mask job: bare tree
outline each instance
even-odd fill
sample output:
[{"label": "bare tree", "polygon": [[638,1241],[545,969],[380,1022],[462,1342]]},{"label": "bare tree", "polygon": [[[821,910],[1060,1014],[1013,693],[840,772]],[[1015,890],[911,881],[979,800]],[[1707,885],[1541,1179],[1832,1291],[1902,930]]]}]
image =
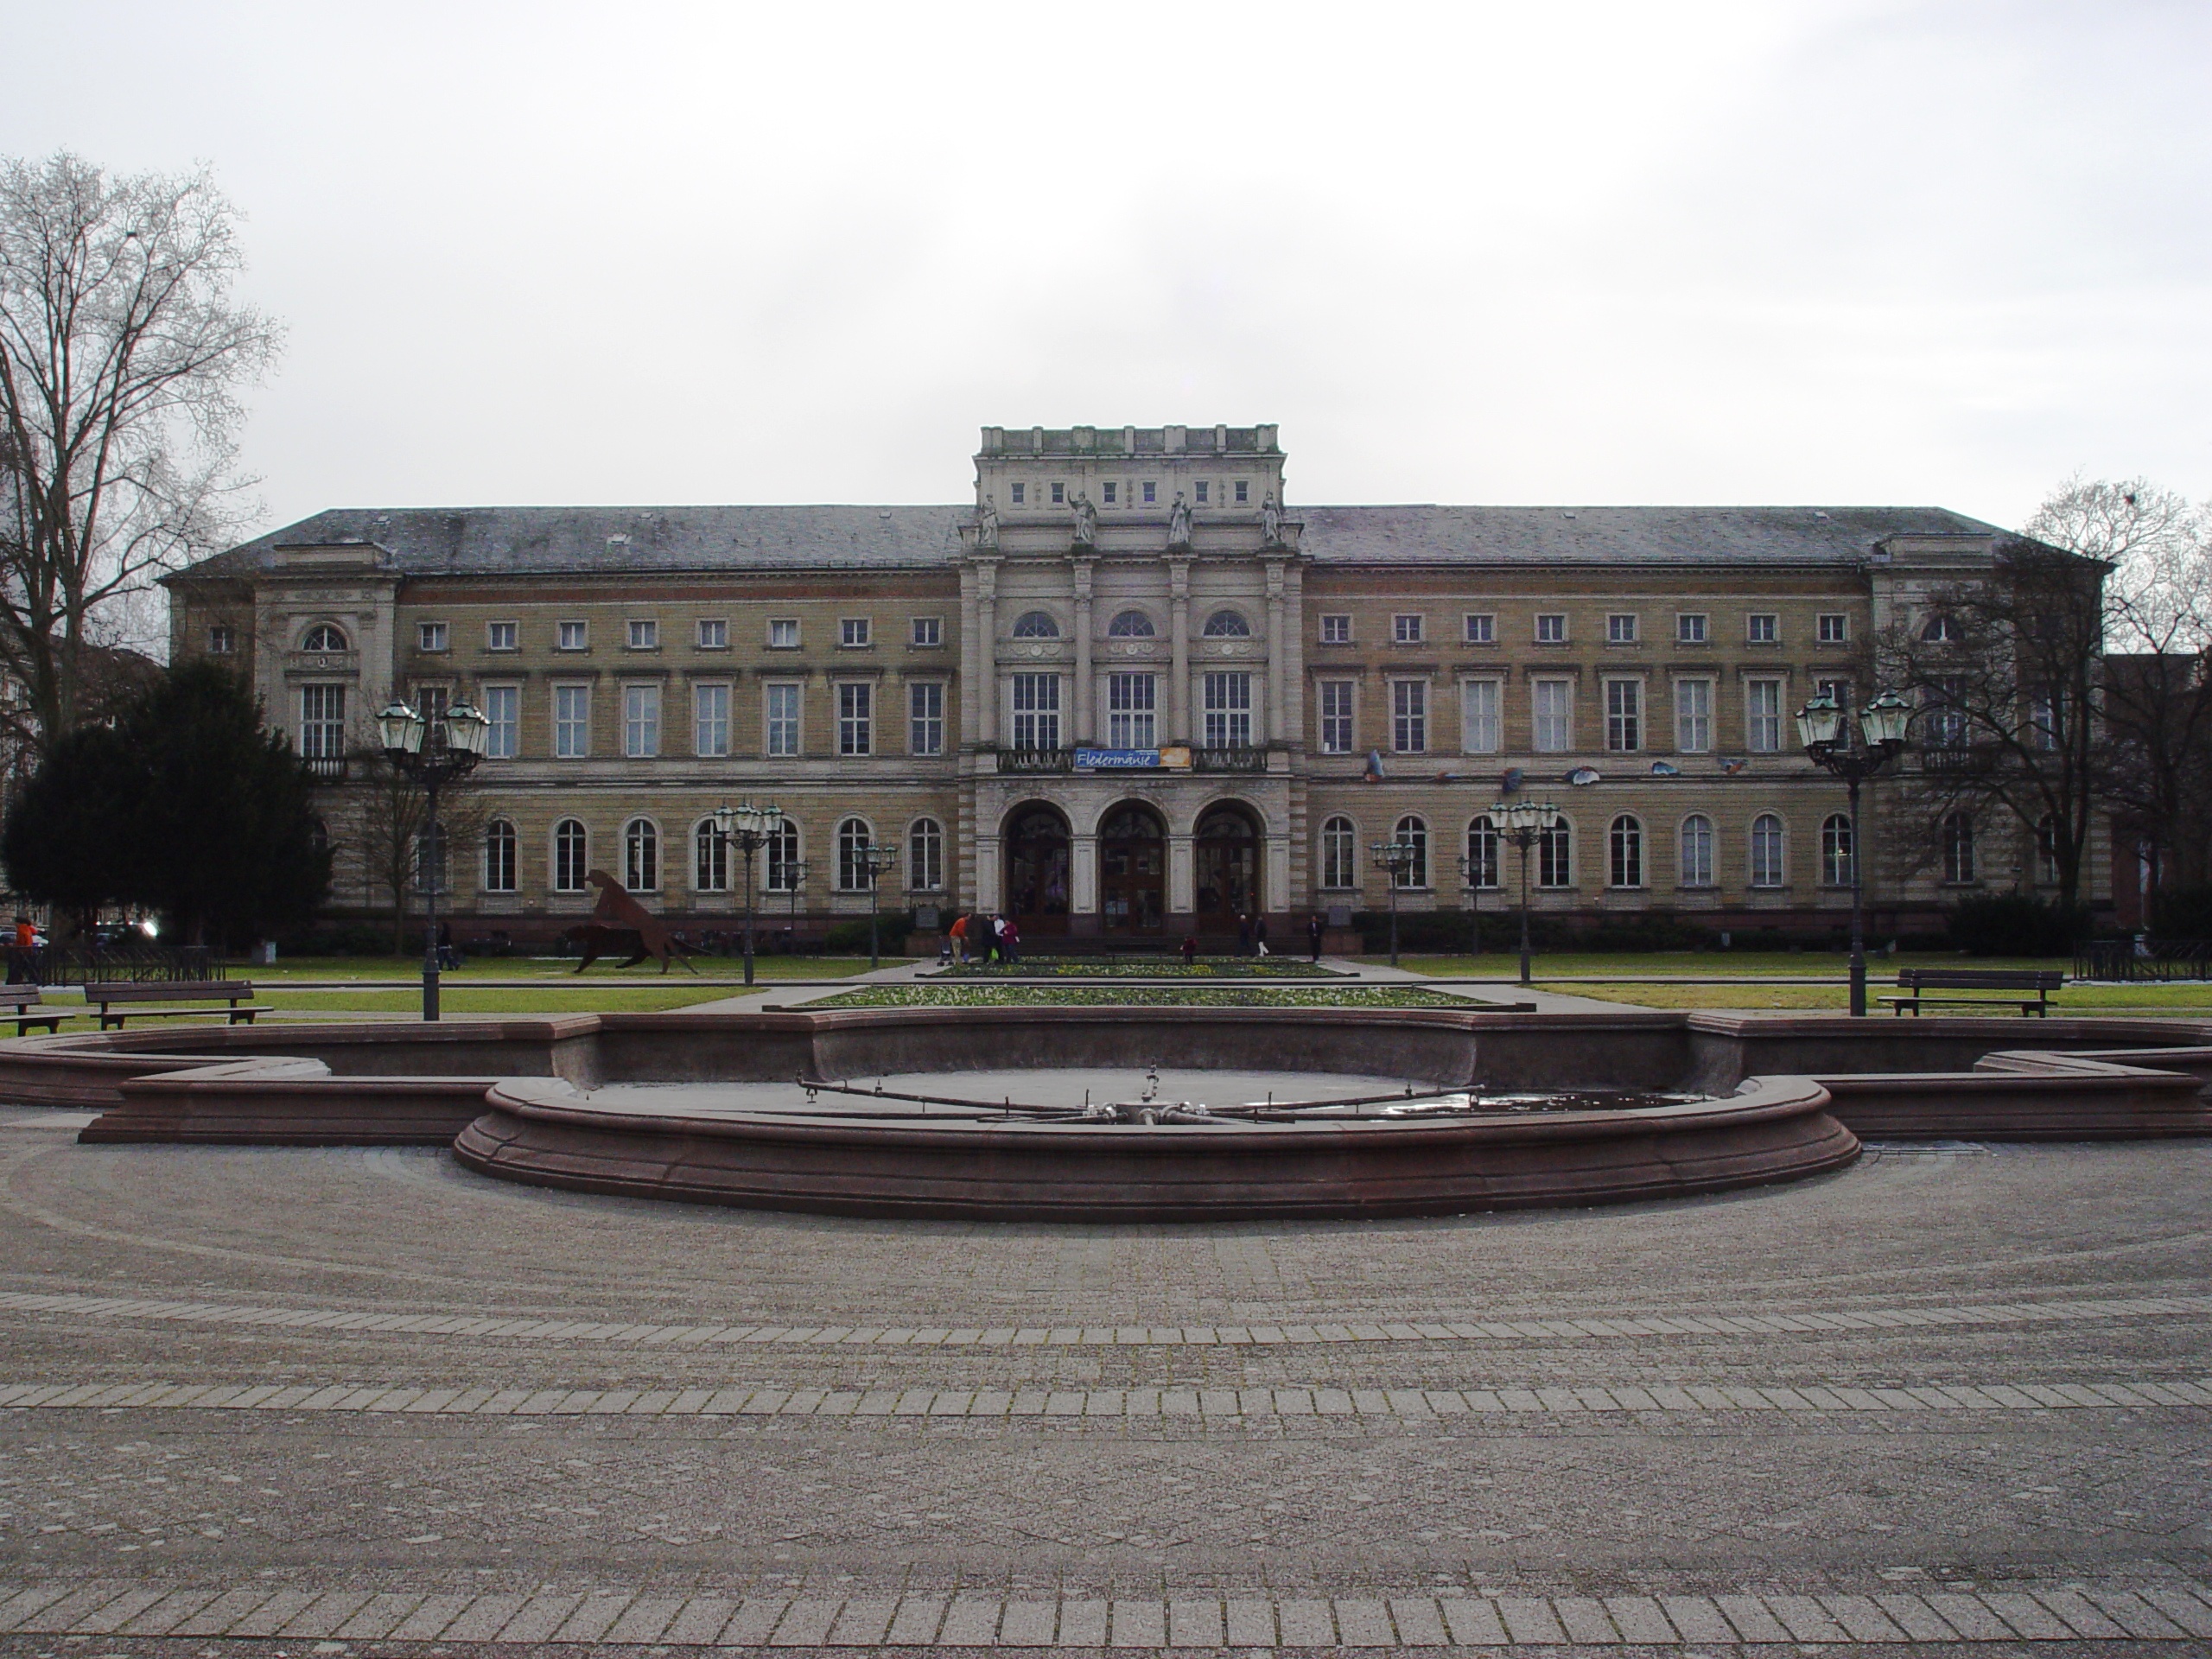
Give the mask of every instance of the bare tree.
[{"label": "bare tree", "polygon": [[114,177],[66,151],[41,162],[0,159],[0,668],[23,686],[23,713],[40,742],[54,741],[82,717],[89,651],[111,639],[153,577],[217,546],[241,513],[233,466],[239,394],[276,360],[280,331],[262,314],[232,300],[232,283],[243,262],[235,241],[236,213],[205,174]]},{"label": "bare tree", "polygon": [[[365,886],[389,898],[392,914],[393,955],[405,956],[410,894],[420,894],[425,877],[424,839],[429,825],[428,795],[420,784],[396,767],[378,751],[354,755],[348,768],[359,781],[346,791],[353,811],[346,838],[359,858]],[[444,783],[439,790],[439,841],[444,851],[441,892],[449,891],[467,867],[473,849],[480,844],[486,820],[486,804],[471,780],[466,777]]]}]

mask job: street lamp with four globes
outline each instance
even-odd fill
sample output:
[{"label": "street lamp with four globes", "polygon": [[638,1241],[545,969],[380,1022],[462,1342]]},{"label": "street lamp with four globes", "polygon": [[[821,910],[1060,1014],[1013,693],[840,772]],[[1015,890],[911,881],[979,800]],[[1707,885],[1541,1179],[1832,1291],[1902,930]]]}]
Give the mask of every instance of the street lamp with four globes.
[{"label": "street lamp with four globes", "polygon": [[723,804],[710,814],[715,836],[724,846],[735,845],[743,855],[745,866],[746,922],[743,956],[745,984],[753,984],[758,890],[754,880],[754,860],[759,850],[780,833],[785,817],[776,805],[756,806],[748,802],[737,806]]},{"label": "street lamp with four globes", "polygon": [[1410,840],[1399,838],[1370,844],[1375,868],[1387,872],[1390,923],[1390,964],[1395,968],[1399,963],[1398,892],[1420,855],[1420,849]]},{"label": "street lamp with four globes", "polygon": [[437,821],[437,797],[442,787],[474,770],[487,747],[490,721],[480,710],[465,702],[452,705],[435,718],[428,718],[410,705],[395,700],[378,717],[380,743],[394,769],[421,785],[426,795],[426,823],[418,858],[418,879],[425,896],[426,928],[423,967],[423,1017],[425,1021],[438,1021],[440,969],[436,921],[436,892],[446,862]]},{"label": "street lamp with four globes", "polygon": [[1824,692],[1808,702],[1796,715],[1800,739],[1807,755],[1820,767],[1846,782],[1848,793],[1848,853],[1852,895],[1849,963],[1851,1015],[1863,1017],[1867,1012],[1862,904],[1863,893],[1859,810],[1861,782],[1877,773],[1905,748],[1912,706],[1892,690],[1876,695],[1851,721],[1846,701]]},{"label": "street lamp with four globes", "polygon": [[1529,928],[1529,868],[1530,850],[1561,822],[1562,815],[1554,804],[1519,800],[1495,804],[1489,814],[1499,835],[1519,850],[1521,878],[1519,960],[1519,981],[1524,986],[1531,982],[1531,950]]}]

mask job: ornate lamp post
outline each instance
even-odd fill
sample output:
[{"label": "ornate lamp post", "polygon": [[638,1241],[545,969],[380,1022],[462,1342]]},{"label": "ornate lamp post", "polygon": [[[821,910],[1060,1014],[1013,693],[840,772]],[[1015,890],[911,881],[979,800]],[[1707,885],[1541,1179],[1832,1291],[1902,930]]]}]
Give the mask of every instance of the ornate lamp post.
[{"label": "ornate lamp post", "polygon": [[1911,705],[1893,691],[1884,691],[1871,700],[1853,721],[1844,703],[1825,694],[1812,698],[1796,715],[1802,746],[1816,766],[1847,782],[1852,904],[1849,967],[1851,1016],[1864,1017],[1867,1013],[1863,922],[1863,886],[1859,807],[1861,783],[1877,773],[1905,748]]},{"label": "ornate lamp post", "polygon": [[1390,921],[1390,963],[1395,969],[1399,963],[1398,893],[1405,875],[1414,863],[1419,850],[1411,842],[1401,839],[1370,843],[1370,852],[1375,868],[1387,873]]},{"label": "ornate lamp post", "polygon": [[779,833],[785,817],[776,805],[756,806],[748,802],[738,806],[721,805],[711,815],[718,838],[725,846],[735,845],[743,855],[745,866],[746,921],[743,956],[745,985],[753,984],[758,892],[754,880],[754,860],[760,849]]},{"label": "ornate lamp post", "polygon": [[[1497,834],[1495,818],[1487,832],[1470,830],[1469,849],[1459,861],[1465,889],[1470,898],[1471,955],[1480,955],[1483,950],[1479,925],[1479,897],[1485,874],[1495,880]],[[1486,843],[1486,851],[1477,850]]]},{"label": "ornate lamp post", "polygon": [[1539,841],[1558,825],[1562,816],[1554,805],[1518,799],[1493,805],[1489,815],[1502,837],[1519,850],[1521,880],[1519,963],[1519,982],[1527,986],[1531,981],[1531,958],[1529,871],[1530,852]]},{"label": "ornate lamp post", "polygon": [[422,785],[426,795],[426,820],[418,872],[425,894],[426,934],[423,975],[423,1020],[439,1020],[440,968],[436,930],[436,891],[447,861],[437,822],[438,793],[443,786],[471,772],[486,753],[490,721],[481,711],[465,702],[451,706],[436,720],[429,720],[411,706],[395,701],[378,715],[379,739],[387,758],[397,770]]},{"label": "ornate lamp post", "polygon": [[871,842],[858,849],[868,877],[870,899],[870,956],[871,971],[880,967],[878,926],[878,901],[880,876],[898,862],[899,849],[893,844]]}]

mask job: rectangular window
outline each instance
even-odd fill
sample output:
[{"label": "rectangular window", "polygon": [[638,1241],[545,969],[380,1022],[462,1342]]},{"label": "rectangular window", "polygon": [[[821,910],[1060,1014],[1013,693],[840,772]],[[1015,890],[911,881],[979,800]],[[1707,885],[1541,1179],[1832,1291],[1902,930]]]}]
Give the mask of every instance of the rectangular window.
[{"label": "rectangular window", "polygon": [[1462,751],[1470,753],[1493,753],[1501,748],[1499,684],[1497,680],[1470,680],[1462,682]]},{"label": "rectangular window", "polygon": [[1320,643],[1326,645],[1349,645],[1351,640],[1351,620],[1349,614],[1325,614],[1320,619]]},{"label": "rectangular window", "polygon": [[1252,674],[1246,672],[1209,672],[1203,677],[1205,746],[1212,749],[1250,747],[1252,738],[1251,694]]},{"label": "rectangular window", "polygon": [[1564,644],[1567,640],[1567,616],[1563,613],[1539,613],[1535,619],[1535,642],[1541,644]]},{"label": "rectangular window", "polygon": [[1150,750],[1157,746],[1156,705],[1156,677],[1150,673],[1114,673],[1108,677],[1108,747],[1121,749]]},{"label": "rectangular window", "polygon": [[345,687],[340,684],[302,686],[301,695],[301,720],[299,753],[308,760],[335,761],[344,755]]},{"label": "rectangular window", "polygon": [[1427,750],[1427,683],[1416,680],[1392,681],[1393,749],[1399,753],[1419,753]]},{"label": "rectangular window", "polygon": [[2063,690],[2050,686],[2032,690],[2029,697],[2031,744],[2034,749],[2048,753],[2058,750],[2063,725],[2064,702]]},{"label": "rectangular window", "polygon": [[232,653],[235,645],[235,632],[229,625],[217,624],[208,629],[208,650],[211,654],[225,655]]},{"label": "rectangular window", "polygon": [[1824,613],[1818,615],[1816,637],[1819,643],[1830,645],[1848,643],[1848,615],[1842,613]]},{"label": "rectangular window", "polygon": [[1354,739],[1354,702],[1355,682],[1345,680],[1321,681],[1319,685],[1319,748],[1322,753],[1345,754],[1352,752]]},{"label": "rectangular window", "polygon": [[944,686],[941,682],[916,682],[909,684],[909,753],[917,755],[935,755],[942,753],[944,746]]},{"label": "rectangular window", "polygon": [[514,620],[489,622],[486,626],[486,649],[492,652],[512,652],[518,649],[518,623]]},{"label": "rectangular window", "polygon": [[588,624],[581,620],[565,620],[556,623],[556,646],[557,650],[580,652],[588,649]]},{"label": "rectangular window", "polygon": [[1019,506],[1026,504],[1026,484],[1017,482],[1011,485],[1011,504]]},{"label": "rectangular window", "polygon": [[1562,889],[1573,886],[1571,831],[1566,824],[1560,823],[1541,835],[1537,843],[1537,887],[1548,889]]},{"label": "rectangular window", "polygon": [[942,645],[942,628],[940,617],[914,617],[911,620],[910,642],[914,647],[932,648]]},{"label": "rectangular window", "polygon": [[1103,485],[1103,503],[1106,505],[1113,505],[1117,504],[1117,484],[1109,480]]},{"label": "rectangular window", "polygon": [[1016,749],[1057,749],[1059,746],[1060,676],[1050,673],[1016,673],[1011,677],[1013,744]]},{"label": "rectangular window", "polygon": [[484,688],[484,709],[489,722],[486,736],[486,756],[493,759],[516,759],[519,753],[519,688],[508,684]]},{"label": "rectangular window", "polygon": [[847,648],[858,648],[868,646],[871,642],[871,620],[866,618],[846,618],[841,620],[841,645]]},{"label": "rectangular window", "polygon": [[695,753],[701,757],[726,757],[730,752],[730,687],[725,684],[704,683],[694,688]]},{"label": "rectangular window", "polygon": [[1703,753],[1711,750],[1713,735],[1712,719],[1713,684],[1709,680],[1687,679],[1675,683],[1675,747],[1683,753]]},{"label": "rectangular window", "polygon": [[1195,484],[1195,499],[1198,505],[1206,505],[1210,499],[1210,481],[1201,480]]},{"label": "rectangular window", "polygon": [[700,619],[697,623],[696,642],[698,649],[717,651],[728,649],[728,621],[724,619]]},{"label": "rectangular window", "polygon": [[662,689],[658,684],[635,684],[624,687],[624,753],[630,758],[651,758],[658,754],[661,716]]},{"label": "rectangular window", "polygon": [[1051,499],[1052,505],[1065,505],[1065,486],[1064,482],[1055,482],[1051,485]]},{"label": "rectangular window", "polygon": [[1746,616],[1746,640],[1751,644],[1778,644],[1778,613],[1753,613]]},{"label": "rectangular window", "polygon": [[1779,680],[1760,679],[1745,682],[1746,746],[1752,753],[1772,753],[1781,751],[1783,684]]},{"label": "rectangular window", "polygon": [[1142,501],[1144,505],[1157,505],[1157,486],[1155,482],[1147,481],[1142,484]]},{"label": "rectangular window", "polygon": [[1688,645],[1703,645],[1708,641],[1708,615],[1701,613],[1678,613],[1677,620],[1677,643]]},{"label": "rectangular window", "polygon": [[1617,645],[1632,644],[1637,642],[1638,636],[1638,617],[1633,613],[1614,613],[1607,616],[1608,643]]},{"label": "rectangular window", "polygon": [[1630,679],[1613,679],[1606,682],[1606,748],[1615,752],[1634,752],[1641,748],[1643,682]]},{"label": "rectangular window", "polygon": [[837,686],[838,732],[839,754],[848,756],[860,756],[872,753],[873,685],[866,683],[842,683]]},{"label": "rectangular window", "polygon": [[443,621],[423,623],[419,625],[419,649],[425,652],[445,652],[448,648],[448,625]]},{"label": "rectangular window", "polygon": [[1532,683],[1532,748],[1538,753],[1566,753],[1573,748],[1573,683],[1567,680],[1538,680]]},{"label": "rectangular window", "polygon": [[1962,677],[1943,677],[1925,690],[1923,699],[1931,715],[1927,724],[1927,747],[1937,749],[1958,749],[1967,746],[1971,721],[1965,707],[1968,682]]},{"label": "rectangular window", "polygon": [[779,619],[770,620],[768,626],[768,645],[771,649],[798,649],[800,645],[800,625],[797,619]]},{"label": "rectangular window", "polygon": [[1249,485],[1247,481],[1238,480],[1234,486],[1234,498],[1236,504],[1243,505],[1249,504]]},{"label": "rectangular window", "polygon": [[1467,613],[1464,620],[1464,639],[1466,644],[1485,645],[1493,645],[1496,641],[1495,616],[1491,613]]},{"label": "rectangular window", "polygon": [[943,832],[937,821],[926,818],[917,820],[908,832],[908,888],[914,891],[934,892],[943,888]]},{"label": "rectangular window", "polygon": [[450,690],[447,686],[418,684],[415,692],[415,705],[426,721],[434,723],[443,719],[451,702]]},{"label": "rectangular window", "polygon": [[1852,707],[1849,681],[1835,678],[1823,678],[1815,681],[1815,696],[1828,698],[1847,710]]},{"label": "rectangular window", "polygon": [[1400,614],[1394,617],[1393,635],[1395,642],[1400,644],[1420,644],[1424,637],[1424,618],[1419,614]]},{"label": "rectangular window", "polygon": [[582,758],[589,754],[589,704],[591,688],[588,685],[561,685],[554,688],[554,754],[558,758]]},{"label": "rectangular window", "polygon": [[774,683],[764,687],[765,753],[771,757],[797,757],[800,753],[801,728],[800,721],[802,686],[794,683]]},{"label": "rectangular window", "polygon": [[650,651],[658,649],[658,620],[647,619],[632,619],[627,621],[628,648],[633,651]]}]

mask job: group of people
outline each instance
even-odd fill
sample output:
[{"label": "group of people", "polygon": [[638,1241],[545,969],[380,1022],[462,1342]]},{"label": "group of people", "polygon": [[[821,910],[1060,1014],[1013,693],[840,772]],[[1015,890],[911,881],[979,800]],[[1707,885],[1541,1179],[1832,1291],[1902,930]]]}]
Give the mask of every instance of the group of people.
[{"label": "group of people", "polygon": [[943,960],[965,964],[998,962],[1010,964],[1018,962],[1020,941],[1018,925],[1013,917],[977,912],[956,917],[941,955]]}]

